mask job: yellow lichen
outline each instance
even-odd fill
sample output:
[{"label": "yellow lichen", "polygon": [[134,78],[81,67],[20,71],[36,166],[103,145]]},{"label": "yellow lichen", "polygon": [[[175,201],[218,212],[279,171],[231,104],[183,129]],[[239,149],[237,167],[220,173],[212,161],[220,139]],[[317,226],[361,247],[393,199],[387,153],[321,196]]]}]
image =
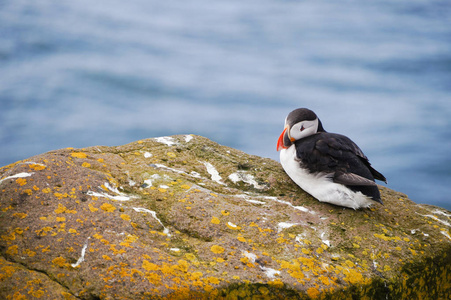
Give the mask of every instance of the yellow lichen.
[{"label": "yellow lichen", "polygon": [[375,233],[374,236],[378,238],[382,239],[386,241],[390,241],[388,240],[392,239],[384,234],[379,234]]},{"label": "yellow lichen", "polygon": [[246,242],[246,240],[240,233],[237,238],[240,242]]},{"label": "yellow lichen", "polygon": [[319,298],[318,297],[320,293],[317,288],[312,287],[307,290],[307,292],[308,296],[313,299]]},{"label": "yellow lichen", "polygon": [[63,213],[70,213],[74,214],[77,212],[74,210],[70,210],[68,209],[63,205],[59,203],[58,206],[58,208],[53,211],[58,214]]},{"label": "yellow lichen", "polygon": [[14,213],[13,216],[18,218],[23,219],[29,215],[25,213]]},{"label": "yellow lichen", "polygon": [[89,202],[88,207],[91,212],[95,212],[98,211],[98,208],[96,208],[90,203]]},{"label": "yellow lichen", "polygon": [[98,239],[102,239],[103,236],[99,234],[98,235],[97,233],[93,235],[93,238]]},{"label": "yellow lichen", "polygon": [[91,164],[87,162],[83,162],[82,167],[89,168],[91,167]]},{"label": "yellow lichen", "polygon": [[203,273],[199,271],[191,273],[191,278],[192,280],[196,280],[200,279],[203,275]]},{"label": "yellow lichen", "polygon": [[233,223],[229,222],[226,224],[229,229],[236,230],[240,230],[241,228],[241,227]]},{"label": "yellow lichen", "polygon": [[368,278],[364,278],[362,274],[358,271],[354,269],[343,269],[343,273],[345,276],[344,280],[349,283],[352,284],[367,284],[372,280]]},{"label": "yellow lichen", "polygon": [[170,158],[175,158],[176,156],[177,155],[173,152],[167,152],[167,156],[172,157]]},{"label": "yellow lichen", "polygon": [[205,281],[212,284],[218,284],[220,283],[220,279],[219,279],[216,277],[208,277],[210,278],[206,278]]},{"label": "yellow lichen", "polygon": [[131,219],[131,217],[129,215],[125,214],[121,214],[121,216],[120,216],[123,220],[128,221],[132,220]]},{"label": "yellow lichen", "polygon": [[75,152],[71,153],[72,158],[73,157],[80,158],[87,158],[87,154],[82,152]]},{"label": "yellow lichen", "polygon": [[99,207],[103,210],[107,212],[113,212],[116,208],[112,205],[108,203],[104,203]]},{"label": "yellow lichen", "polygon": [[152,263],[146,260],[143,260],[142,268],[148,271],[155,271],[159,270],[159,269],[158,265]]},{"label": "yellow lichen", "polygon": [[220,219],[216,217],[212,217],[211,222],[211,223],[216,224],[220,224]]},{"label": "yellow lichen", "polygon": [[126,239],[122,242],[119,244],[122,246],[131,247],[130,244],[134,242],[138,239],[138,236],[134,235],[127,235]]},{"label": "yellow lichen", "polygon": [[222,247],[217,245],[213,245],[210,249],[213,253],[218,254],[223,253],[225,249]]},{"label": "yellow lichen", "polygon": [[185,257],[189,260],[192,261],[196,259],[195,255],[191,253],[187,253],[186,255],[185,253]]},{"label": "yellow lichen", "polygon": [[309,249],[303,248],[301,250],[304,254],[309,255],[311,252]]}]

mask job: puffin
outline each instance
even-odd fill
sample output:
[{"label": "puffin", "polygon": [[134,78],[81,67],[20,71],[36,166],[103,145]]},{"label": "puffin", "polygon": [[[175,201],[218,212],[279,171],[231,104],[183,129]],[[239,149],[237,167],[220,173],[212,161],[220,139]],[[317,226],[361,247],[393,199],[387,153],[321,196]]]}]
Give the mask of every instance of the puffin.
[{"label": "puffin", "polygon": [[375,179],[388,183],[386,179],[382,174],[372,167],[368,159],[357,145],[349,138],[340,134],[326,132],[320,120],[312,110],[305,108],[298,108],[289,113],[285,120],[285,127],[277,142],[277,151],[280,151],[280,162],[287,175],[301,188],[319,201],[354,209],[367,208],[376,203],[383,204]]}]

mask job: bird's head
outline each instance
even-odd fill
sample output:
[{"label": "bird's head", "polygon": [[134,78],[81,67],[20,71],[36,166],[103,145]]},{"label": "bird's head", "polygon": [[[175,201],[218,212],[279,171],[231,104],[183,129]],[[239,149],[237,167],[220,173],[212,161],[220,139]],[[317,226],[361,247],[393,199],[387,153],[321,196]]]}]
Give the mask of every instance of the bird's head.
[{"label": "bird's head", "polygon": [[277,145],[277,151],[280,151],[282,149],[286,149],[292,145],[296,141],[319,132],[324,132],[321,122],[314,112],[308,109],[304,108],[299,108],[289,113],[285,120],[285,126],[283,131],[278,140]]}]

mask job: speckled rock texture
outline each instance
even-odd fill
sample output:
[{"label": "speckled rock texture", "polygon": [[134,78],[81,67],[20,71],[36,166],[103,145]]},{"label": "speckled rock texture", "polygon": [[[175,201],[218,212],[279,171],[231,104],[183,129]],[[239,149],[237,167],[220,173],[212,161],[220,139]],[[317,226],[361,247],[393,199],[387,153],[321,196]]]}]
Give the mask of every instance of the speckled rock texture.
[{"label": "speckled rock texture", "polygon": [[0,168],[0,299],[310,299],[449,299],[451,295],[451,257],[450,212],[437,207],[415,204],[405,195],[380,186],[384,205],[375,204],[372,208],[356,211],[318,202],[295,185],[276,161],[251,155],[220,145],[200,136],[181,135],[142,140],[123,146],[56,150]]}]

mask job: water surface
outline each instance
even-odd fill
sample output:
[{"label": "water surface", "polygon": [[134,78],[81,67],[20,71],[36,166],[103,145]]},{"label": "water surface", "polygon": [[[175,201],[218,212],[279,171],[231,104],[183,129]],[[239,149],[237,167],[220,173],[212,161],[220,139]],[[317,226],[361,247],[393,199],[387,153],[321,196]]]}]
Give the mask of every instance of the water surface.
[{"label": "water surface", "polygon": [[451,154],[451,5],[449,1],[340,1],[208,1],[198,0],[186,2],[142,0],[126,1],[66,1],[44,0],[33,2],[21,0],[0,0],[0,166],[54,149],[100,145],[119,145],[148,137],[190,133],[202,135],[222,144],[254,154],[279,160],[275,147],[286,115],[294,108],[309,107],[317,113],[328,131],[346,134],[361,147],[374,166],[388,178],[388,187],[405,193],[416,202],[438,205],[450,209]]}]

